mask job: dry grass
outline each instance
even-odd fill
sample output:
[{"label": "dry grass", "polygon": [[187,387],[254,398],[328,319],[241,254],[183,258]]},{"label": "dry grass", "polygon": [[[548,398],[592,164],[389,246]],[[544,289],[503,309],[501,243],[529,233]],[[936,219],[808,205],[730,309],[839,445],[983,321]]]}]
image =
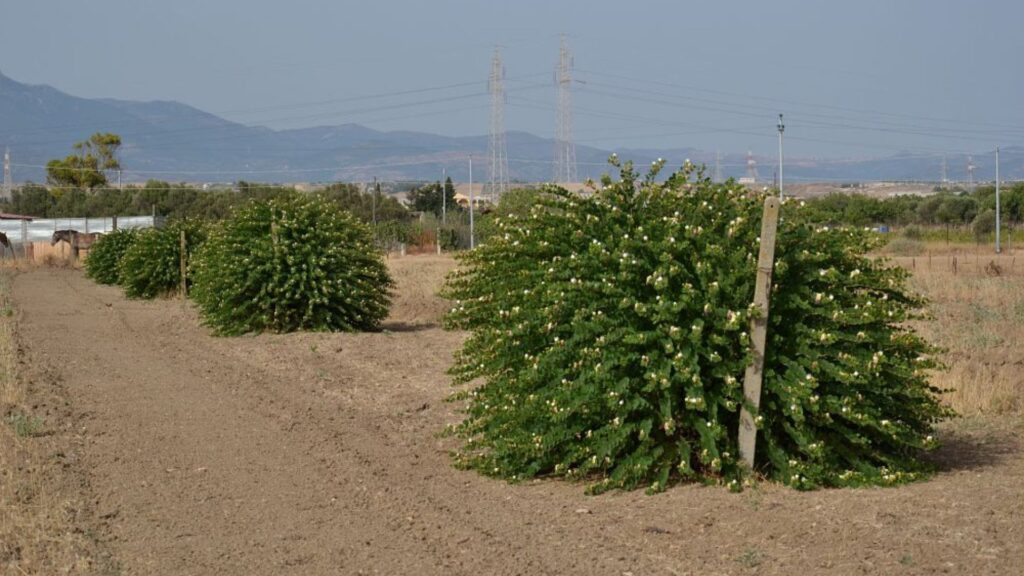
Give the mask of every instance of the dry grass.
[{"label": "dry grass", "polygon": [[0,417],[0,561],[0,574],[25,575],[74,574],[89,573],[95,569],[89,550],[92,544],[75,524],[80,507],[63,495],[66,478],[61,475],[60,464],[53,456],[56,440],[48,434],[51,424],[32,412],[33,399],[23,379],[19,377],[15,331],[15,318],[10,305],[10,271],[4,269],[0,274]]},{"label": "dry grass", "polygon": [[1024,252],[1017,251],[996,256],[991,250],[979,251],[972,245],[929,245],[924,256],[893,258],[894,262],[913,271],[912,287],[932,301],[930,311],[935,320],[917,323],[922,334],[932,342],[946,349],[944,359],[950,370],[936,374],[934,381],[937,386],[952,390],[945,395],[946,401],[961,414],[1020,414],[1024,409],[1024,349],[1019,345],[1024,339]]},{"label": "dry grass", "polygon": [[438,325],[451,304],[437,296],[446,276],[456,265],[455,259],[449,255],[411,255],[403,257],[390,257],[387,262],[389,270],[397,285],[388,319],[384,324],[384,329],[399,330]]}]

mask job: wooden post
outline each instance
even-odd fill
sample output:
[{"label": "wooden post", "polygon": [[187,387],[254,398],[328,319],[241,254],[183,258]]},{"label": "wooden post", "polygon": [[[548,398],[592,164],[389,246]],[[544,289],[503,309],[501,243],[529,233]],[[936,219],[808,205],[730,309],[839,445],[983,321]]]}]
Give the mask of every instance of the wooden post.
[{"label": "wooden post", "polygon": [[[767,330],[775,246],[780,206],[779,200],[775,197],[767,197],[764,204],[755,290],[753,305],[760,310],[760,317],[751,319],[751,338],[754,357],[753,361],[746,369],[744,380],[744,394],[747,401],[754,410],[758,410],[760,401]],[[745,404],[741,410],[738,434],[740,457],[749,469],[754,468],[757,427],[753,416]]]},{"label": "wooden post", "polygon": [[186,233],[184,229],[180,233],[180,265],[181,287],[181,297],[186,300],[187,297],[187,254]]}]

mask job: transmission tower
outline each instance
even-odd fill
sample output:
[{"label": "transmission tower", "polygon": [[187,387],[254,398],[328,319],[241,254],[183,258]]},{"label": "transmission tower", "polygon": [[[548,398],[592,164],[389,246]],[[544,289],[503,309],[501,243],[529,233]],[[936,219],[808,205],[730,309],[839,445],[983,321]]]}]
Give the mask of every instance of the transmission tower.
[{"label": "transmission tower", "polygon": [[974,192],[974,172],[976,167],[973,162],[973,157],[969,155],[968,160],[967,168],[968,182],[968,187],[969,191]]},{"label": "transmission tower", "polygon": [[748,151],[746,164],[747,168],[747,177],[752,183],[756,183],[758,180],[757,163],[751,151]]},{"label": "transmission tower", "polygon": [[577,183],[577,164],[575,147],[573,141],[573,124],[571,91],[572,81],[573,59],[566,42],[566,38],[563,34],[561,38],[560,56],[555,79],[558,96],[556,122],[555,162],[554,181],[558,183]]},{"label": "transmission tower", "polygon": [[3,183],[3,198],[7,200],[11,200],[12,194],[11,169],[10,162],[10,155],[9,148],[5,148],[3,174],[4,178]]},{"label": "transmission tower", "polygon": [[489,80],[489,89],[491,97],[491,118],[489,148],[490,155],[489,186],[489,191],[492,201],[497,201],[501,194],[507,191],[509,186],[509,178],[506,134],[504,124],[504,107],[505,103],[504,82],[505,70],[501,60],[500,48],[496,48],[492,60],[492,67]]},{"label": "transmission tower", "polygon": [[940,185],[944,187],[948,184],[948,175],[947,158],[944,154],[942,158],[941,171],[941,178]]}]

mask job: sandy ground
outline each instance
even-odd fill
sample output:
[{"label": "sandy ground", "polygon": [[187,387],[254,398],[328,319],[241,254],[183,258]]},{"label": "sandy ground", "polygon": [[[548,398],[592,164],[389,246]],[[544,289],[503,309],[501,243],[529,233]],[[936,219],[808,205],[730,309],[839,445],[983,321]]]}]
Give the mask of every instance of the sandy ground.
[{"label": "sandy ground", "polygon": [[385,332],[359,335],[329,334],[213,338],[201,327],[193,310],[182,301],[128,302],[116,288],[96,286],[74,270],[41,269],[16,275],[13,288],[24,367],[62,400],[36,410],[66,420],[53,441],[65,445],[60,457],[89,505],[80,522],[106,556],[104,574],[393,574],[1024,574],[1024,474],[1018,421],[964,419],[944,431],[947,447],[936,456],[943,470],[930,481],[900,488],[798,492],[768,484],[736,495],[718,487],[679,486],[652,497],[637,491],[586,497],[583,486],[555,480],[513,485],[452,468],[447,453],[451,441],[436,434],[458,416],[444,398],[451,392],[444,372],[465,335],[441,331],[436,322],[445,305],[432,295],[450,261],[431,256],[391,260],[400,290]]}]

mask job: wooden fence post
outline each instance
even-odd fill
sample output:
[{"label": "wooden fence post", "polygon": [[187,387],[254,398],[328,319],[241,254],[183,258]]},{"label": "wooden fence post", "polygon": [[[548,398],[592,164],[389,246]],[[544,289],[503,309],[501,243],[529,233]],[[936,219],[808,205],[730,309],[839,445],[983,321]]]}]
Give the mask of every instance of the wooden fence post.
[{"label": "wooden fence post", "polygon": [[[744,380],[744,393],[746,400],[754,410],[758,410],[760,401],[767,330],[775,246],[780,206],[779,200],[773,196],[765,199],[763,214],[758,264],[753,305],[760,310],[759,317],[751,319],[751,338],[754,357],[752,362],[746,369]],[[738,434],[740,457],[749,469],[754,468],[757,427],[752,415],[745,404],[741,409]]]},{"label": "wooden fence post", "polygon": [[184,229],[180,233],[180,265],[181,287],[181,295],[183,299],[187,299],[187,254],[186,233]]}]

